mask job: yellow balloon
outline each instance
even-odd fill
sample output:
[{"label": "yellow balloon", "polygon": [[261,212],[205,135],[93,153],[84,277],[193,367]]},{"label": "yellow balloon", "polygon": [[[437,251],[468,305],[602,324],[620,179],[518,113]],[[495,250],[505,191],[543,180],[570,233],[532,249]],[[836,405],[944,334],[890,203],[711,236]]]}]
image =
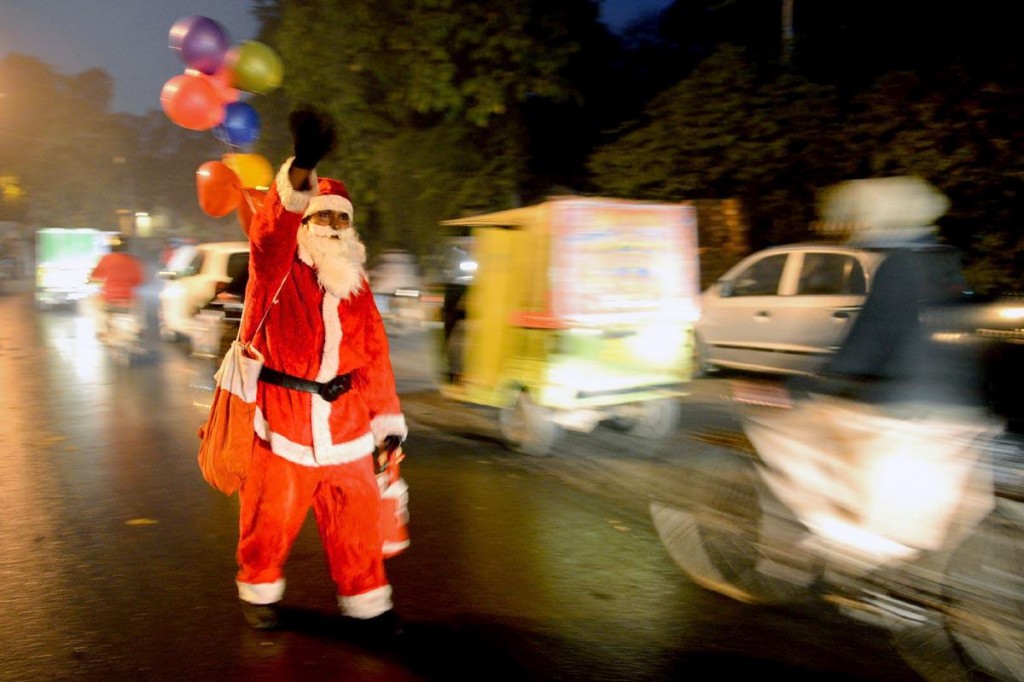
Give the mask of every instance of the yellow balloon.
[{"label": "yellow balloon", "polygon": [[243,189],[265,189],[269,187],[274,177],[273,169],[270,163],[264,156],[253,153],[229,153],[223,155],[222,162],[237,174]]}]

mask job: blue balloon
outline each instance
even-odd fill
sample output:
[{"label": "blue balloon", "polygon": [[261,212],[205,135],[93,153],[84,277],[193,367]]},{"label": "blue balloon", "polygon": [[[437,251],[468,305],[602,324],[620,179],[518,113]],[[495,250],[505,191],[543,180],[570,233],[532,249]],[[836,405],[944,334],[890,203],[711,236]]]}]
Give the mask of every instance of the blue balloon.
[{"label": "blue balloon", "polygon": [[224,118],[220,124],[215,128],[214,132],[218,139],[237,146],[250,144],[258,140],[261,128],[261,121],[259,115],[252,106],[245,102],[231,102],[226,105]]}]

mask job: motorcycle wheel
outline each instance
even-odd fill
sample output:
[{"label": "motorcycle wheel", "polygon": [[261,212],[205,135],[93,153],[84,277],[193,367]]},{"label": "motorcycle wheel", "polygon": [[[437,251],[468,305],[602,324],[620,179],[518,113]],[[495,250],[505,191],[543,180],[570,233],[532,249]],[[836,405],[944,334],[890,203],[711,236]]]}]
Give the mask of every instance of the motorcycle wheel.
[{"label": "motorcycle wheel", "polygon": [[760,541],[763,508],[775,508],[768,498],[768,493],[760,484],[753,466],[748,465],[707,482],[694,482],[692,499],[685,510],[656,502],[650,504],[652,522],[669,554],[691,580],[702,587],[739,601],[752,604],[781,604],[801,601],[813,595],[808,580],[791,580],[764,572],[765,547]]},{"label": "motorcycle wheel", "polygon": [[948,600],[947,626],[954,639],[974,665],[999,680],[1021,682],[1024,678],[1024,575],[1020,572],[1024,562],[1024,527],[1020,522],[996,512],[982,523],[975,532],[962,543],[952,556],[945,575],[945,595]]},{"label": "motorcycle wheel", "polygon": [[889,596],[890,617],[880,625],[890,632],[895,649],[909,666],[928,682],[967,682],[971,679],[964,657],[949,632],[941,604],[943,587],[943,565],[947,563],[948,556],[925,554],[914,561],[883,570],[882,593]]}]

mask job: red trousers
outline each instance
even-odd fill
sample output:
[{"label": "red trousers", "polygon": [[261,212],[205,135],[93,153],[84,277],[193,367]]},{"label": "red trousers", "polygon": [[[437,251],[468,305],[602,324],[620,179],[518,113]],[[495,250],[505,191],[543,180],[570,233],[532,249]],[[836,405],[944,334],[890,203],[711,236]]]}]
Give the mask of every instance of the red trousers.
[{"label": "red trousers", "polygon": [[252,468],[240,488],[240,528],[237,558],[239,569],[237,580],[240,598],[251,603],[273,603],[280,600],[284,591],[284,564],[311,506],[313,510],[332,578],[337,586],[338,604],[344,614],[368,619],[391,608],[390,591],[383,565],[380,493],[370,455],[350,463],[321,467],[300,466],[272,453],[267,443],[258,438]]}]

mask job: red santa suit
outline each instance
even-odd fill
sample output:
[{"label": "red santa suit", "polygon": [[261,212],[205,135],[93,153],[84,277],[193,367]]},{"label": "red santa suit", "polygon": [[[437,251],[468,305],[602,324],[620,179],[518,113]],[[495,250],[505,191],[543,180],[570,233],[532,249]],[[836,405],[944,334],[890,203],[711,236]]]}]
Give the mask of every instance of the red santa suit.
[{"label": "red santa suit", "polygon": [[366,251],[355,263],[343,291],[327,291],[299,237],[303,216],[323,209],[353,211],[343,183],[311,176],[311,192],[295,191],[288,180],[289,164],[285,164],[250,227],[251,250],[250,271],[242,333],[265,356],[265,367],[299,378],[326,382],[340,375],[350,375],[351,388],[331,403],[317,394],[259,381],[255,429],[259,439],[250,472],[240,487],[240,530],[237,583],[241,600],[253,604],[274,604],[282,598],[285,585],[283,567],[289,551],[312,505],[343,615],[371,618],[391,609],[391,591],[383,568],[380,496],[372,455],[375,445],[389,435],[408,435],[396,390],[384,327],[362,267]]}]

